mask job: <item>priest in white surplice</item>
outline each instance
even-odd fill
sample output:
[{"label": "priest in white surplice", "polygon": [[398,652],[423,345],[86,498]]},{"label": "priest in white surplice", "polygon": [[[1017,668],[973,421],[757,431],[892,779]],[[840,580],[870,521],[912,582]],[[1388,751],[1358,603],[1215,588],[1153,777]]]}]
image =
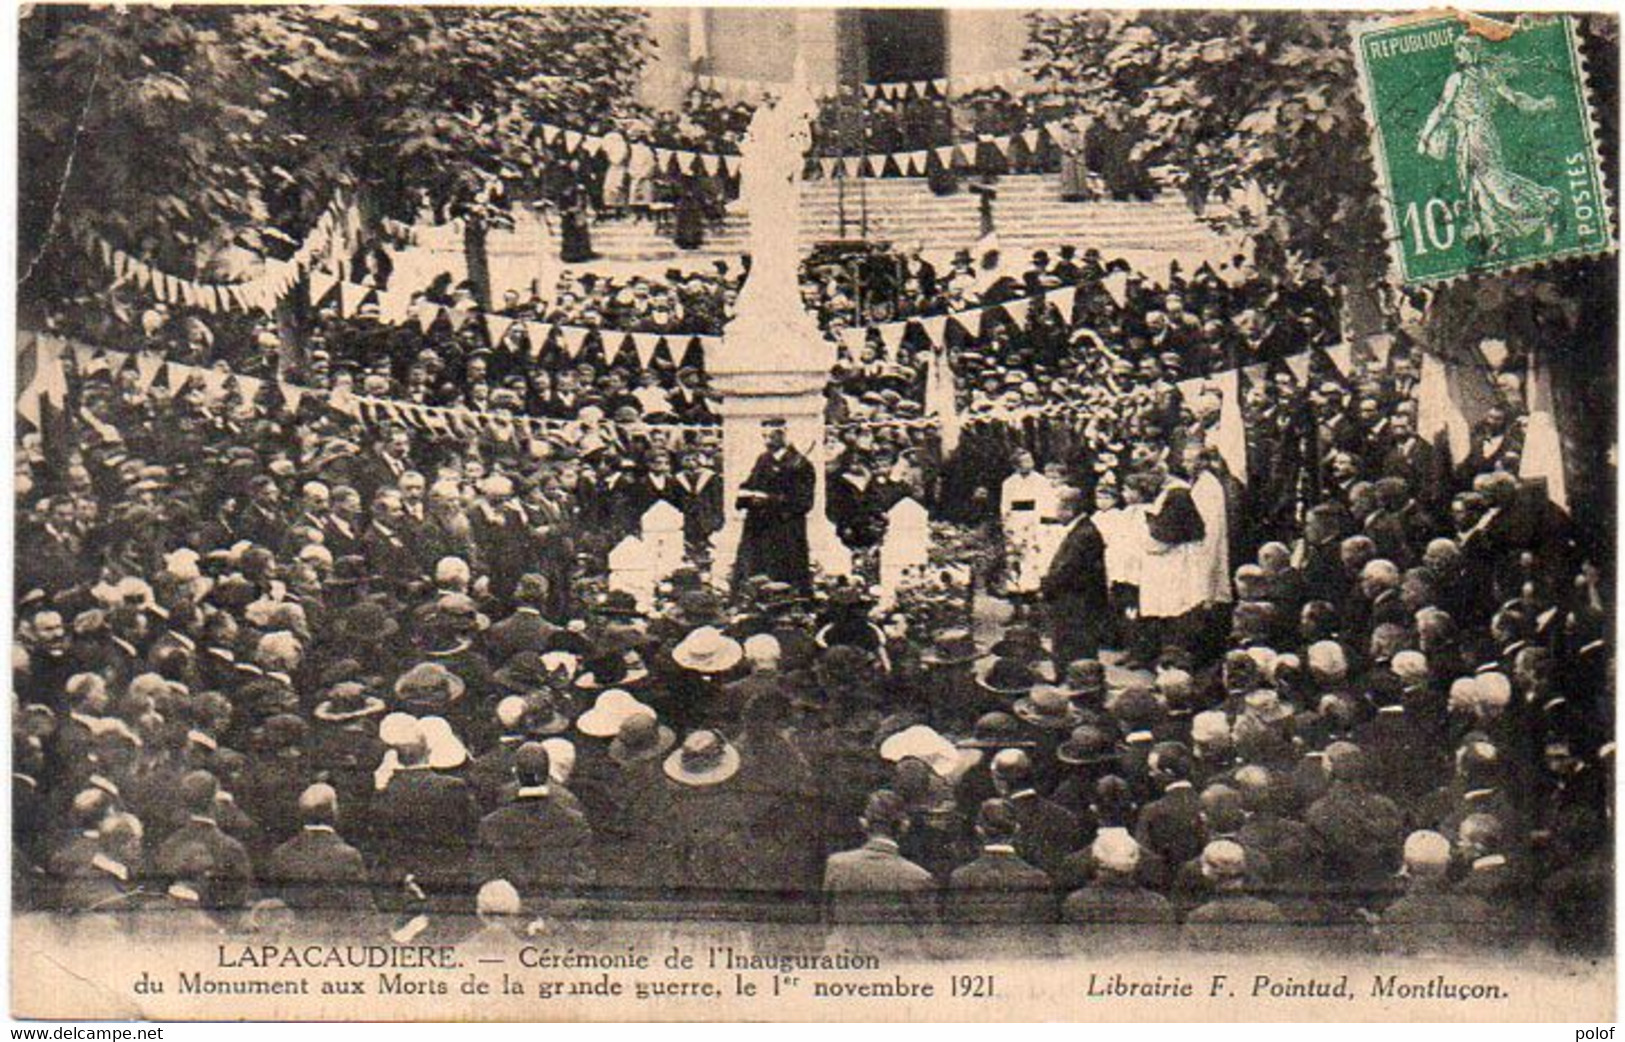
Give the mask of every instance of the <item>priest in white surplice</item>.
[{"label": "priest in white surplice", "polygon": [[1006,593],[1019,604],[1030,600],[1037,593],[1054,547],[1053,541],[1046,538],[1043,521],[1057,514],[1061,490],[1053,480],[1036,470],[1034,458],[1029,452],[1019,450],[1014,461],[1016,469],[1004,482],[1001,490],[1000,517],[1004,540]]},{"label": "priest in white surplice", "polygon": [[1145,554],[1140,565],[1139,621],[1135,627],[1132,658],[1138,664],[1150,664],[1164,644],[1184,637],[1179,625],[1206,601],[1209,589],[1208,564],[1203,553],[1207,535],[1206,525],[1193,497],[1190,483],[1178,474],[1165,473],[1160,488],[1145,514],[1146,533]]}]

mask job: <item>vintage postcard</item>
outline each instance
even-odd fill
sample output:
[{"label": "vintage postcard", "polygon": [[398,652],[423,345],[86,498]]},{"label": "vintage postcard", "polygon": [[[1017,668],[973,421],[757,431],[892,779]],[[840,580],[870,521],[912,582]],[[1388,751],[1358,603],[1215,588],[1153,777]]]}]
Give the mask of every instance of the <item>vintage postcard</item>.
[{"label": "vintage postcard", "polygon": [[197,1020],[1612,1021],[1615,1016],[1614,715],[1618,101],[1619,22],[1612,13],[1539,11],[1504,21],[1458,12],[41,4],[20,11],[12,696],[10,1009],[15,1018]]}]

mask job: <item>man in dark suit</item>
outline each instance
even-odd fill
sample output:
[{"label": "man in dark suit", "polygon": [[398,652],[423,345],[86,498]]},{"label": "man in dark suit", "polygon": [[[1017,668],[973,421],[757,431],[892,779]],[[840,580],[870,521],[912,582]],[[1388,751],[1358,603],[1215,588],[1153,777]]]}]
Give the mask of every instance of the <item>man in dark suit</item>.
[{"label": "man in dark suit", "polygon": [[907,808],[902,798],[887,788],[870,794],[859,822],[868,837],[861,847],[829,855],[825,866],[824,889],[830,898],[829,913],[832,922],[921,921],[932,916],[935,881],[927,870],[901,856],[897,841],[907,822]]},{"label": "man in dark suit", "polygon": [[242,843],[227,835],[217,823],[219,785],[213,773],[199,770],[183,776],[179,788],[180,800],[188,816],[187,822],[169,836],[156,852],[152,865],[160,879],[173,882],[181,877],[180,868],[196,850],[202,851],[208,862],[206,877],[210,882],[209,893],[204,896],[207,907],[222,910],[236,910],[245,907],[252,878],[250,858]]},{"label": "man in dark suit", "polygon": [[373,497],[371,521],[362,536],[361,545],[369,572],[393,591],[403,591],[424,574],[424,569],[412,545],[401,493],[393,487],[385,487]]},{"label": "man in dark suit", "polygon": [[1034,771],[1031,759],[1026,752],[1018,749],[1006,749],[996,754],[991,765],[995,790],[1006,800],[1019,828],[1015,836],[1015,849],[1022,859],[1054,877],[1063,867],[1068,854],[1079,845],[1077,818],[1060,805],[1038,794],[1034,787]]},{"label": "man in dark suit", "polygon": [[746,514],[735,572],[736,580],[762,575],[810,592],[811,579],[806,517],[813,504],[817,477],[809,460],[789,445],[782,419],[764,423],[765,450],[740,488],[739,503]]},{"label": "man in dark suit", "polygon": [[1423,957],[1453,954],[1484,944],[1495,935],[1496,914],[1480,896],[1451,889],[1448,876],[1452,861],[1450,841],[1436,832],[1423,830],[1411,833],[1404,843],[1403,858],[1406,893],[1383,912],[1377,927],[1377,945],[1386,953]]},{"label": "man in dark suit", "polygon": [[1192,950],[1262,953],[1274,950],[1285,940],[1285,921],[1280,909],[1271,902],[1246,894],[1247,870],[1245,853],[1238,843],[1228,840],[1217,840],[1206,845],[1200,855],[1201,872],[1216,893],[1215,897],[1194,910],[1187,916],[1183,932],[1182,944]]},{"label": "man in dark suit", "polygon": [[267,883],[276,888],[290,908],[311,914],[307,918],[313,923],[328,922],[335,913],[367,913],[373,910],[368,877],[360,852],[338,836],[338,795],[328,784],[314,784],[305,789],[296,803],[302,823],[301,831],[276,848],[270,857]]},{"label": "man in dark suit", "polygon": [[[1078,496],[1072,495],[1062,497],[1060,508],[1061,523],[1074,517],[1041,583],[1041,591],[1050,608],[1053,660],[1063,666],[1080,659],[1094,659],[1098,653],[1104,628],[1110,620],[1104,539],[1090,516],[1080,515]],[[1109,491],[1105,501],[1111,502]]]},{"label": "man in dark suit", "polygon": [[947,899],[949,919],[965,923],[1032,923],[1053,921],[1055,910],[1050,877],[1023,859],[1014,845],[1021,827],[1011,803],[1002,799],[984,800],[978,811],[975,830],[981,845],[981,853],[975,860],[951,872]]},{"label": "man in dark suit", "polygon": [[1140,845],[1155,852],[1170,866],[1180,865],[1200,855],[1206,843],[1206,832],[1201,813],[1200,800],[1190,780],[1193,756],[1183,744],[1176,742],[1160,742],[1153,747],[1148,759],[1151,780],[1162,787],[1163,796],[1145,806],[1141,812],[1136,838]]},{"label": "man in dark suit", "polygon": [[409,874],[433,897],[466,889],[470,848],[478,828],[478,813],[473,794],[464,781],[432,770],[428,761],[427,739],[415,722],[393,737],[400,766],[370,804],[370,843],[381,881],[394,889]]},{"label": "man in dark suit", "polygon": [[594,877],[591,859],[592,831],[578,802],[567,792],[550,782],[550,757],[545,747],[535,741],[522,745],[513,756],[513,775],[519,786],[512,801],[485,816],[479,823],[479,879],[508,879],[527,898],[540,899],[569,889],[590,885]]},{"label": "man in dark suit", "polygon": [[550,592],[547,580],[539,574],[527,573],[519,577],[511,598],[514,608],[512,614],[492,625],[482,637],[491,662],[505,663],[521,652],[528,651],[539,653],[545,650],[549,639],[560,629],[545,618],[543,612],[549,600]]}]

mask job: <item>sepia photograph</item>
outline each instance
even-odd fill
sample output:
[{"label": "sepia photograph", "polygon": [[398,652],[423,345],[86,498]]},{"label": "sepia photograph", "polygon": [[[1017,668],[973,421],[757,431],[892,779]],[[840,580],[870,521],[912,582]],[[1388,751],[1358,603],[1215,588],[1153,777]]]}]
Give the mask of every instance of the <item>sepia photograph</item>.
[{"label": "sepia photograph", "polygon": [[1619,20],[1613,11],[877,8],[32,3],[17,18],[9,1014],[25,1021],[1554,1021],[1615,1018],[1615,630],[1617,507]]}]

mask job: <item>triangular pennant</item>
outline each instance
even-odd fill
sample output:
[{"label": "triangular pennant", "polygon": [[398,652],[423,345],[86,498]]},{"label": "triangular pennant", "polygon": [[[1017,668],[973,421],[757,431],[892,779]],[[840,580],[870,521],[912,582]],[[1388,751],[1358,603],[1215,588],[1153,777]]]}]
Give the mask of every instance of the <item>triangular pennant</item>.
[{"label": "triangular pennant", "polygon": [[1030,153],[1036,153],[1039,146],[1041,131],[1037,128],[1031,128],[1022,131],[1020,135],[1021,139],[1026,146]]},{"label": "triangular pennant", "polygon": [[311,304],[315,306],[321,305],[325,299],[339,284],[339,279],[333,274],[323,271],[312,271],[309,276],[309,288]]},{"label": "triangular pennant", "polygon": [[827,157],[822,157],[817,160],[818,167],[823,178],[828,179],[833,178],[838,167],[838,162],[835,158]]},{"label": "triangular pennant", "polygon": [[514,325],[515,319],[494,313],[485,314],[487,332],[492,345],[499,345],[503,343],[509,330]]},{"label": "triangular pennant", "polygon": [[648,369],[656,351],[663,339],[657,334],[633,333],[631,338],[639,363],[644,369]]},{"label": "triangular pennant", "polygon": [[238,375],[234,378],[244,401],[252,403],[258,399],[264,383],[260,378]]},{"label": "triangular pennant", "polygon": [[600,136],[588,134],[583,136],[581,144],[582,150],[589,154],[594,156],[601,155],[605,149],[605,140]]},{"label": "triangular pennant", "polygon": [[876,327],[885,350],[886,357],[890,360],[895,360],[898,355],[901,344],[906,334],[908,322],[892,322],[881,324]]},{"label": "triangular pennant", "polygon": [[937,78],[930,81],[932,88],[940,95],[946,96],[949,91],[949,80],[946,78]]},{"label": "triangular pennant", "polygon": [[218,399],[223,395],[226,381],[231,374],[223,369],[210,367],[200,370],[200,377],[207,399],[212,402]]},{"label": "triangular pennant", "polygon": [[705,174],[709,176],[716,176],[721,168],[721,160],[720,156],[712,154],[702,154],[699,156]]},{"label": "triangular pennant", "polygon": [[530,346],[530,359],[534,361],[539,358],[546,345],[553,327],[545,323],[537,322],[527,323],[527,336]]},{"label": "triangular pennant", "polygon": [[454,307],[446,309],[446,313],[453,331],[458,332],[472,319],[479,313],[471,308]]},{"label": "triangular pennant", "polygon": [[279,381],[278,389],[283,399],[286,410],[289,414],[297,414],[304,397],[304,389],[296,385],[283,381]]},{"label": "triangular pennant", "polygon": [[380,290],[377,295],[380,319],[384,323],[395,325],[404,323],[411,315],[411,296],[402,290]]},{"label": "triangular pennant", "polygon": [[559,135],[560,131],[557,127],[545,123],[540,125],[541,136],[544,144],[551,145]]},{"label": "triangular pennant", "polygon": [[152,386],[158,377],[165,361],[162,356],[153,352],[142,351],[135,354],[135,360],[138,379],[137,386],[141,391],[145,391]]},{"label": "triangular pennant", "polygon": [[1325,354],[1341,375],[1347,377],[1352,369],[1352,352],[1349,344],[1343,343],[1326,350]]},{"label": "triangular pennant", "polygon": [[729,155],[724,155],[720,157],[724,169],[729,178],[737,175],[739,161],[737,156]]},{"label": "triangular pennant", "polygon": [[579,131],[567,129],[563,133],[563,140],[566,151],[575,152],[583,141],[583,135]]},{"label": "triangular pennant", "polygon": [[845,177],[849,179],[855,179],[863,175],[863,160],[859,157],[844,157],[840,162]]},{"label": "triangular pennant", "polygon": [[1393,338],[1391,334],[1384,333],[1370,336],[1366,340],[1366,346],[1379,367],[1385,369],[1387,368],[1393,344]]},{"label": "triangular pennant", "polygon": [[1284,360],[1285,364],[1300,385],[1305,384],[1309,370],[1309,355],[1306,351],[1288,357]]},{"label": "triangular pennant", "polygon": [[586,342],[588,330],[582,327],[558,326],[556,328],[561,342],[567,356],[572,360],[576,359],[580,354]]},{"label": "triangular pennant", "polygon": [[875,98],[880,89],[878,85],[870,83],[863,85],[863,91],[866,97],[870,99]]},{"label": "triangular pennant", "polygon": [[1267,363],[1259,363],[1242,368],[1242,376],[1251,384],[1256,385],[1265,378],[1268,368]]},{"label": "triangular pennant", "polygon": [[943,346],[947,319],[946,315],[937,315],[924,318],[918,320],[931,344],[938,346]]},{"label": "triangular pennant", "polygon": [[1047,296],[1049,304],[1053,305],[1065,321],[1071,322],[1077,290],[1075,285],[1050,292]]},{"label": "triangular pennant", "polygon": [[1009,301],[1002,305],[1003,311],[1017,327],[1024,327],[1032,304],[1031,299],[1023,298]]},{"label": "triangular pennant", "polygon": [[200,371],[196,367],[179,363],[171,362],[166,365],[163,375],[163,379],[155,383],[154,390],[166,387],[171,397],[179,392],[193,376],[199,375]]},{"label": "triangular pennant", "polygon": [[355,315],[364,297],[369,291],[368,287],[345,281],[339,281],[338,296],[339,314],[344,317],[350,317]]},{"label": "triangular pennant", "polygon": [[434,324],[445,309],[442,305],[422,301],[414,310],[414,315],[421,329],[426,333]]},{"label": "triangular pennant", "polygon": [[955,147],[951,145],[936,147],[935,153],[938,160],[944,168],[950,168],[954,165],[956,157],[956,151]]}]

